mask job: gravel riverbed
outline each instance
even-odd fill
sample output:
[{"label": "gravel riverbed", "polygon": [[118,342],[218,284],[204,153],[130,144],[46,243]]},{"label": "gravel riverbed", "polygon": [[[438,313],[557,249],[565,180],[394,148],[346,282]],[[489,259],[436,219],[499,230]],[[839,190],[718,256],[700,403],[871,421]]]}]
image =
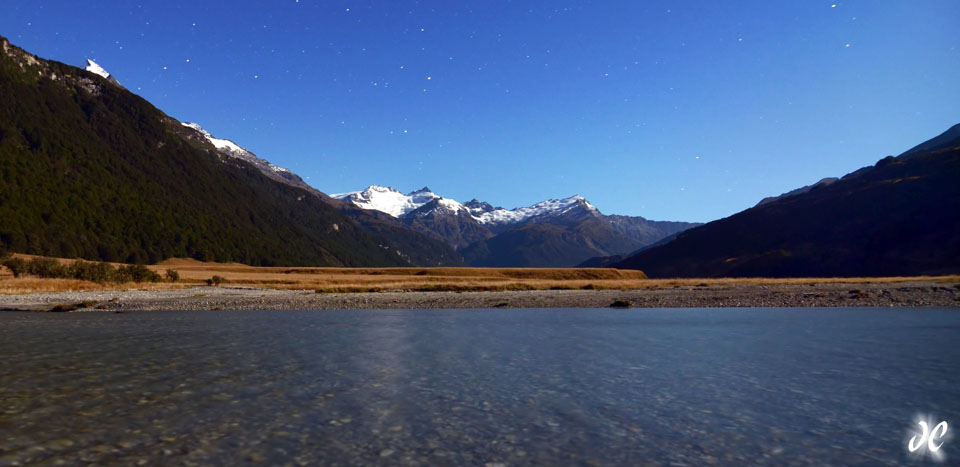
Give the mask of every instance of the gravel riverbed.
[{"label": "gravel riverbed", "polygon": [[349,309],[446,309],[469,308],[599,308],[613,305],[645,308],[698,307],[960,307],[960,284],[918,281],[914,282],[857,284],[834,283],[822,284],[733,285],[686,287],[633,290],[554,290],[475,292],[419,292],[401,291],[358,293],[317,293],[311,290],[282,290],[234,287],[199,287],[171,290],[125,290],[37,293],[13,295],[0,295],[0,311],[48,311],[59,305],[78,311],[218,310]]}]

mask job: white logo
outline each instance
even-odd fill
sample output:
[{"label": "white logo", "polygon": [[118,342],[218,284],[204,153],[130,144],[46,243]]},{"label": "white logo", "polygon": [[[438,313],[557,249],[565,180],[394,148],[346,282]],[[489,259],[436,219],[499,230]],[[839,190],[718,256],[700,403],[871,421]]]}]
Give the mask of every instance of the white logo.
[{"label": "white logo", "polygon": [[947,436],[948,430],[948,425],[946,421],[941,421],[931,428],[930,427],[933,423],[928,416],[925,420],[918,417],[916,423],[920,429],[912,432],[913,436],[909,440],[907,444],[907,448],[910,453],[921,457],[927,454],[936,461],[940,462],[944,460],[945,456],[941,449],[945,442],[949,440]]}]

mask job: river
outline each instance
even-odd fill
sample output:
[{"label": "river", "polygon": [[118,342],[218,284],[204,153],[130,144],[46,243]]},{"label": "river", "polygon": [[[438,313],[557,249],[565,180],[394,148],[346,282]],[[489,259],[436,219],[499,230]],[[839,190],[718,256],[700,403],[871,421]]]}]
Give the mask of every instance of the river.
[{"label": "river", "polygon": [[[613,465],[633,464],[756,465],[898,464],[911,460],[906,445],[918,415],[960,423],[960,309],[755,309],[334,311],[258,311],[103,313],[0,313],[0,466],[35,463],[208,464],[262,463],[266,464]],[[958,442],[948,438],[938,453],[957,462]]]}]

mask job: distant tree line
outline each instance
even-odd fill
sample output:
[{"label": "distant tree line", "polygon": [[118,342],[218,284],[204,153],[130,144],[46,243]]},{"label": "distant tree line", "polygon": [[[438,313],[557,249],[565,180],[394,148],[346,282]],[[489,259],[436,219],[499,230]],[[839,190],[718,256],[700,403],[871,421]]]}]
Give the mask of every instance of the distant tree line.
[{"label": "distant tree line", "polygon": [[[141,264],[123,265],[117,268],[108,263],[100,262],[77,261],[65,265],[54,259],[48,258],[34,258],[30,260],[13,257],[2,258],[2,265],[11,271],[14,277],[31,276],[42,278],[74,279],[94,282],[103,284],[109,282],[122,283],[133,282],[137,283],[146,282],[158,282],[162,280],[161,275]],[[168,270],[166,274],[168,280],[173,281],[179,280],[179,275],[176,271]]]}]

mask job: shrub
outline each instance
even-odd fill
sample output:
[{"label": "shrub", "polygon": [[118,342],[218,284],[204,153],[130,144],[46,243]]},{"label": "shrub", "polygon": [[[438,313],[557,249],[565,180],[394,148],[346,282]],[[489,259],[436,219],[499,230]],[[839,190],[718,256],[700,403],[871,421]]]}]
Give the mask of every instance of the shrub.
[{"label": "shrub", "polygon": [[117,268],[116,273],[114,276],[114,282],[119,283],[126,283],[132,281],[132,274],[128,266],[124,265]]},{"label": "shrub", "polygon": [[179,273],[175,270],[167,269],[165,275],[166,279],[170,281],[171,282],[175,282],[179,281],[180,277]]},{"label": "shrub", "polygon": [[57,260],[49,258],[34,258],[28,262],[28,274],[43,278],[63,278],[67,277],[67,269]]},{"label": "shrub", "polygon": [[3,266],[9,269],[15,278],[19,277],[22,275],[30,273],[29,272],[28,262],[20,258],[10,258],[3,261]]},{"label": "shrub", "polygon": [[157,273],[153,271],[141,264],[122,265],[117,271],[117,277],[116,281],[122,283],[131,281],[136,283],[147,282],[157,282],[161,280],[161,276]]},{"label": "shrub", "polygon": [[93,263],[88,272],[88,276],[87,280],[89,280],[100,283],[111,281],[116,277],[117,271],[113,266],[105,262]]},{"label": "shrub", "polygon": [[216,275],[215,275],[211,278],[206,280],[206,284],[209,286],[218,286],[222,283],[226,282],[226,279],[220,276]]},{"label": "shrub", "polygon": [[66,267],[66,276],[70,278],[94,282],[102,284],[115,279],[117,272],[115,268],[109,264],[101,262],[97,263],[82,261],[76,261],[71,265]]}]

